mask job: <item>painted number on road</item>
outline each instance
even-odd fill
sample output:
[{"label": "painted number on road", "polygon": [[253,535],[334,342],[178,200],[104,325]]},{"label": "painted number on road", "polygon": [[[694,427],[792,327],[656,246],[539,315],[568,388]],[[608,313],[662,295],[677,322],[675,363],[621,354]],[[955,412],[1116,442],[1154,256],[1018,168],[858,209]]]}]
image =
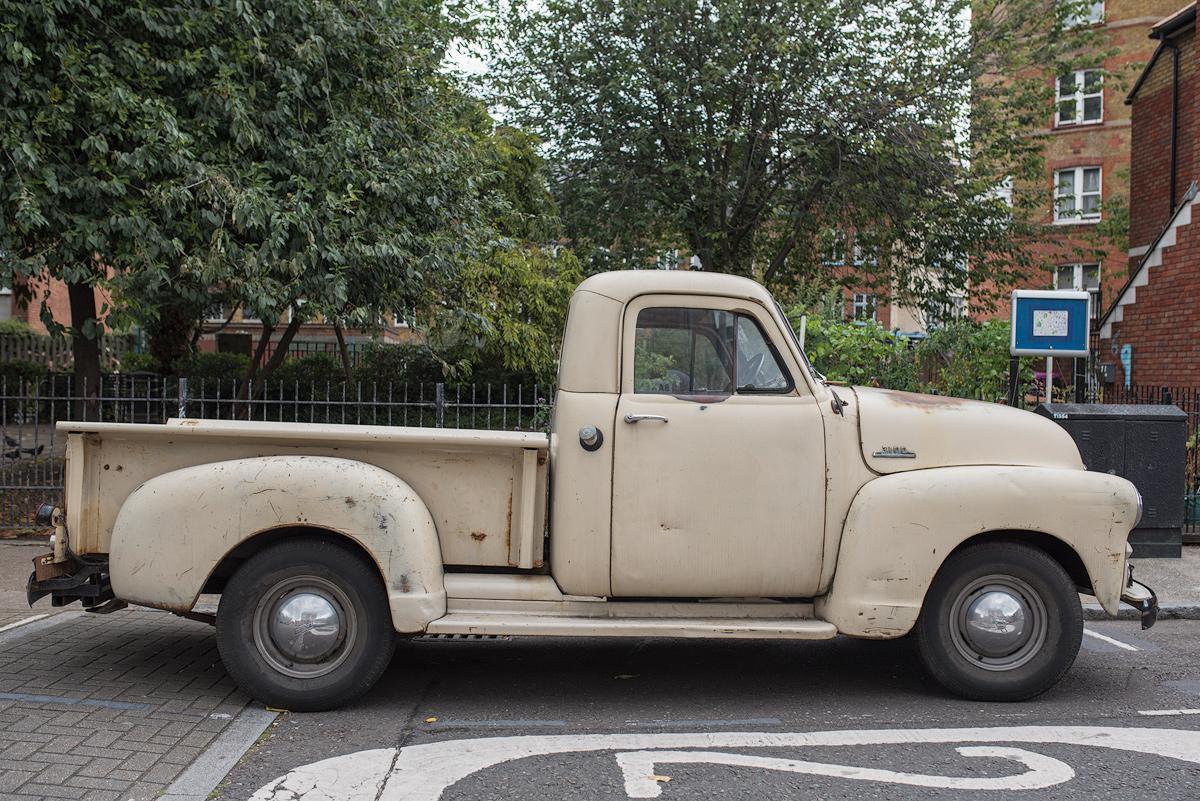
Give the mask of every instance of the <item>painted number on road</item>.
[{"label": "painted number on road", "polygon": [[[294,770],[257,790],[251,801],[437,801],[447,788],[478,771],[519,759],[550,754],[611,752],[623,775],[626,795],[630,798],[658,798],[665,777],[659,775],[669,764],[716,764],[866,781],[961,790],[1019,791],[1050,787],[1070,781],[1076,774],[1065,762],[1011,744],[1056,744],[1093,747],[1165,757],[1200,765],[1200,732],[1171,729],[1098,727],[1026,727],[845,731],[801,733],[622,734],[501,737],[445,741],[412,746],[365,751],[318,762]],[[767,748],[805,748],[839,746],[963,744],[955,749],[962,757],[1009,760],[1025,770],[993,777],[961,777],[921,774],[731,752]]]}]

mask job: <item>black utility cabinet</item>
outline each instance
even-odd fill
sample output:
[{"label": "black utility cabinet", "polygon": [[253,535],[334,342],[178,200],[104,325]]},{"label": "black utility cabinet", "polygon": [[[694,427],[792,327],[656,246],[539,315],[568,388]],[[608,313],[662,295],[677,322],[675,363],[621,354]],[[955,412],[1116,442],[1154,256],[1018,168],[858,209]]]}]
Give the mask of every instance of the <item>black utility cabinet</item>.
[{"label": "black utility cabinet", "polygon": [[1079,449],[1084,465],[1089,470],[1117,475],[1130,480],[1142,495],[1144,508],[1142,520],[1129,536],[1136,557],[1181,557],[1184,513],[1187,414],[1173,405],[1051,404],[1041,404],[1036,411],[1060,424],[1072,437]]}]

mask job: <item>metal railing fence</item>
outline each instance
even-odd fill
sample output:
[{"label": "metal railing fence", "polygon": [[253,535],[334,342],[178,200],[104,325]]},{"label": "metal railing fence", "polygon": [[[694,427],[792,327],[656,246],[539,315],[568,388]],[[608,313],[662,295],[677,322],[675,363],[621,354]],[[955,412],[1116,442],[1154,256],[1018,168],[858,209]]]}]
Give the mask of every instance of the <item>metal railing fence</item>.
[{"label": "metal railing fence", "polygon": [[[238,411],[237,382],[232,380],[169,378],[148,373],[104,376],[93,403],[84,402],[92,393],[75,393],[72,376],[52,374],[38,379],[0,379],[0,431],[4,442],[0,454],[0,530],[30,528],[38,504],[62,501],[65,439],[54,427],[63,420],[96,420],[112,422],[164,423],[168,418],[234,419]],[[268,383],[264,396],[245,405],[248,419],[264,421],[510,430],[548,430],[551,389],[489,385],[451,387],[444,384],[389,384],[292,381]],[[1176,405],[1188,414],[1185,533],[1195,539],[1200,530],[1200,388],[1125,387],[1118,386],[1092,392],[1088,402]]]},{"label": "metal railing fence", "polygon": [[56,422],[73,420],[164,424],[171,417],[234,420],[242,410],[243,418],[259,421],[509,430],[548,430],[551,393],[549,388],[495,385],[453,387],[442,384],[395,384],[312,382],[269,382],[262,397],[239,405],[236,380],[169,378],[151,374],[104,375],[96,392],[76,392],[70,375],[51,375],[38,379],[0,379],[0,433],[4,444],[0,452],[0,529],[30,529],[39,504],[63,501],[66,437],[55,429]]}]

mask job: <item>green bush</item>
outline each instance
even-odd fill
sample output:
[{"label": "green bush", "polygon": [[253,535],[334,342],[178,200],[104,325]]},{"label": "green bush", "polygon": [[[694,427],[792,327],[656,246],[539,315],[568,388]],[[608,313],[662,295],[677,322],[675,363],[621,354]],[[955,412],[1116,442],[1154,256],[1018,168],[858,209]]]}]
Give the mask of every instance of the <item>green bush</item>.
[{"label": "green bush", "polygon": [[126,354],[121,358],[120,363],[121,373],[145,372],[162,373],[161,366],[156,358],[147,353],[135,353],[131,352]]},{"label": "green bush", "polygon": [[243,354],[227,353],[197,353],[188,358],[175,363],[174,368],[179,375],[195,380],[206,379],[214,379],[224,381],[238,381],[245,375],[250,363],[250,357]]},{"label": "green bush", "polygon": [[7,363],[0,363],[0,379],[8,394],[23,394],[48,374],[47,365],[23,360],[15,360]]},{"label": "green bush", "polygon": [[309,385],[318,384],[323,387],[329,384],[340,384],[345,382],[345,373],[342,361],[328,354],[313,354],[299,358],[287,358],[275,371],[268,381],[270,385],[283,386],[285,391],[297,385]]},{"label": "green bush", "polygon": [[34,331],[26,322],[18,319],[11,319],[4,321],[0,321],[0,336],[23,337],[33,335]]},{"label": "green bush", "polygon": [[818,316],[810,316],[807,323],[805,350],[814,366],[830,380],[856,385],[885,387],[891,389],[915,391],[919,384],[916,358],[906,339],[886,331],[874,321],[864,324],[830,321]]}]

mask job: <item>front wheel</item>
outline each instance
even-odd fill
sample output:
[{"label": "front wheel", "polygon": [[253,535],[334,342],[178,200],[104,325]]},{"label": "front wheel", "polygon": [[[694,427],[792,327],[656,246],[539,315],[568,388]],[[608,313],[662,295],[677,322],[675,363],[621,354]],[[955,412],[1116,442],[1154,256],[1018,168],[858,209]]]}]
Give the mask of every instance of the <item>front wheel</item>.
[{"label": "front wheel", "polygon": [[949,557],[934,579],[913,632],[917,652],[930,673],[946,688],[969,699],[992,701],[1018,701],[1044,693],[1064,676],[1076,658],[1083,635],[1082,608],[1073,582],[1062,567],[1042,551],[1021,543],[1000,541],[967,547]]},{"label": "front wheel", "polygon": [[386,594],[379,572],[365,557],[338,544],[310,537],[276,543],[250,557],[229,580],[221,599],[217,616],[217,642],[225,667],[242,688],[265,704],[295,711],[319,711],[343,705],[362,695],[376,682],[389,662],[396,644]]}]

